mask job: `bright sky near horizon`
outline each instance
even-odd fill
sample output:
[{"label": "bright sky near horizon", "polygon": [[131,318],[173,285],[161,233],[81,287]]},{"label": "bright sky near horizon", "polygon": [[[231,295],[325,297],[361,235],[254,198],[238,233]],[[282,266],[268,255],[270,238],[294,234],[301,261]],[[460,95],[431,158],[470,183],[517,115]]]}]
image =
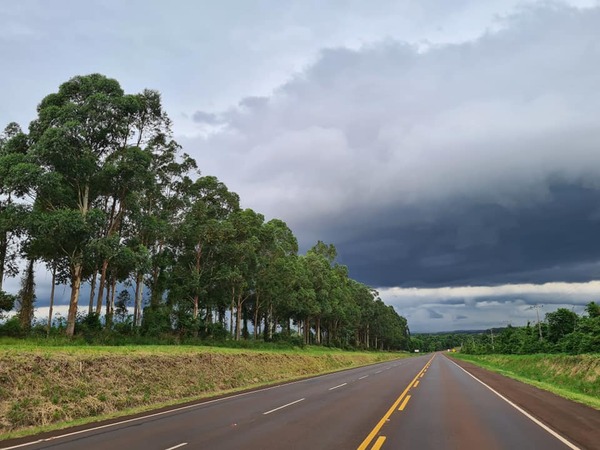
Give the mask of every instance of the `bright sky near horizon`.
[{"label": "bright sky near horizon", "polygon": [[[542,2],[503,0],[328,1],[228,0],[217,2],[185,0],[170,2],[139,0],[24,0],[0,2],[0,55],[5,70],[0,71],[0,127],[14,120],[26,128],[39,101],[72,76],[98,72],[118,80],[129,94],[148,88],[159,90],[183,150],[196,158],[203,173],[217,176],[241,196],[243,206],[286,221],[298,237],[303,251],[320,239],[337,246],[340,262],[349,266],[351,277],[377,288],[383,299],[408,319],[412,331],[435,331],[523,324],[537,316],[531,305],[544,304],[544,313],[563,306],[581,313],[586,302],[600,298],[600,238],[600,88],[600,2],[591,0]],[[42,274],[37,281],[40,311],[44,307],[49,278]],[[8,280],[5,288],[17,291],[18,280]],[[68,304],[68,288],[59,302]]]}]

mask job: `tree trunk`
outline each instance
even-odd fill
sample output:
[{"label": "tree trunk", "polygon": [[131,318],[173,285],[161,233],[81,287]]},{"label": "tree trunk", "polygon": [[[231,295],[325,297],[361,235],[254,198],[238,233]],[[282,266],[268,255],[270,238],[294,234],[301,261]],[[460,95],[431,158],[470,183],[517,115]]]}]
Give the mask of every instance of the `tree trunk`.
[{"label": "tree trunk", "polygon": [[233,329],[233,320],[234,308],[234,304],[235,288],[232,287],[232,295],[230,307],[230,322],[229,326],[230,336],[234,338]]},{"label": "tree trunk", "polygon": [[226,308],[223,306],[218,306],[217,309],[218,320],[221,325],[225,330],[226,328]]},{"label": "tree trunk", "polygon": [[52,283],[50,296],[49,313],[48,323],[47,330],[47,336],[49,336],[52,324],[53,312],[54,298],[55,294],[56,274],[56,264],[53,264],[52,269]]},{"label": "tree trunk", "polygon": [[94,270],[90,284],[90,293],[89,300],[88,315],[91,315],[93,311],[93,306],[95,295],[95,290],[97,278],[97,270]]},{"label": "tree trunk", "polygon": [[303,327],[304,337],[304,342],[306,345],[310,344],[309,339],[309,335],[310,325],[309,318],[305,318],[304,321]]},{"label": "tree trunk", "polygon": [[240,292],[237,297],[236,312],[236,331],[235,338],[236,340],[240,340],[241,336],[241,315],[242,303],[241,298],[242,296]]},{"label": "tree trunk", "polygon": [[249,339],[248,324],[249,319],[248,312],[248,308],[244,306],[245,302],[243,300],[240,306],[241,306],[242,316],[243,320],[243,324],[241,336],[245,340]]},{"label": "tree trunk", "polygon": [[111,293],[110,304],[110,308],[111,316],[114,312],[114,307],[116,292],[117,284],[117,280],[115,276],[112,280]]},{"label": "tree trunk", "polygon": [[[196,252],[195,271],[196,276],[199,278],[201,267],[202,245],[198,243]],[[199,306],[199,293],[195,293],[193,300],[193,319],[196,320],[198,316]],[[196,290],[199,288],[196,286]]]},{"label": "tree trunk", "polygon": [[21,327],[25,330],[29,330],[34,316],[34,302],[35,292],[34,273],[34,259],[29,259],[28,263],[22,283],[22,287],[19,293],[20,301],[19,316]]},{"label": "tree trunk", "polygon": [[4,232],[0,234],[0,292],[3,286],[3,281],[5,269],[5,262],[7,253],[8,245],[8,233]]},{"label": "tree trunk", "polygon": [[108,259],[105,259],[102,264],[101,274],[98,292],[98,295],[96,307],[96,313],[100,315],[102,305],[102,301],[106,282],[106,278],[107,270],[109,262]]},{"label": "tree trunk", "polygon": [[320,345],[321,343],[321,318],[319,315],[316,320],[316,344]]},{"label": "tree trunk", "polygon": [[106,315],[105,319],[106,323],[106,329],[112,328],[114,308],[114,301],[116,286],[116,280],[113,276],[110,283],[110,289],[107,289],[105,305],[106,311]]},{"label": "tree trunk", "polygon": [[67,336],[72,337],[74,334],[75,325],[78,308],[78,302],[80,290],[83,267],[82,263],[77,263],[72,267],[71,274],[71,294],[68,314],[67,319],[67,326],[65,332]]},{"label": "tree trunk", "polygon": [[273,329],[271,325],[273,317],[273,308],[272,301],[269,305],[269,316],[268,329],[269,327],[268,333],[269,341],[272,341],[273,339]]},{"label": "tree trunk", "polygon": [[207,305],[206,310],[206,315],[204,323],[205,333],[206,334],[208,334],[209,330],[209,326],[212,324],[213,320],[212,313],[212,309],[210,305]]},{"label": "tree trunk", "polygon": [[134,326],[137,327],[141,326],[142,310],[143,288],[143,274],[138,273],[136,277],[135,303],[134,312]]},{"label": "tree trunk", "polygon": [[106,271],[108,268],[108,259],[105,259],[102,263],[102,269],[100,273],[100,284],[98,287],[98,300],[96,303],[96,314],[100,314],[102,310],[102,298],[104,295],[104,289],[106,286]]},{"label": "tree trunk", "polygon": [[259,307],[258,309],[259,301],[259,295],[257,292],[256,297],[255,304],[254,319],[253,323],[254,327],[254,333],[253,331],[254,339],[257,340],[258,339],[259,329],[258,316],[259,318]]},{"label": "tree trunk", "polygon": [[193,298],[193,316],[194,322],[197,318],[199,313],[199,296],[197,293]]}]

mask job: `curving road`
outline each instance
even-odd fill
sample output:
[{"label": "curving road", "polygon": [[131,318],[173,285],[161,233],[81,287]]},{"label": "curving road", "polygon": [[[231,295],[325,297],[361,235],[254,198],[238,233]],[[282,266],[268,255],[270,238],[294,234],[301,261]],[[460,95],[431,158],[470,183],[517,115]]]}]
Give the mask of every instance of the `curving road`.
[{"label": "curving road", "polygon": [[[437,354],[387,362],[237,395],[92,428],[63,434],[2,443],[6,448],[41,449],[115,449],[166,450],[183,449],[239,450],[302,449],[467,449],[552,449],[587,448],[568,436],[562,436],[536,418],[500,396],[442,354]],[[600,412],[590,409],[584,411],[593,427],[600,423]]]}]

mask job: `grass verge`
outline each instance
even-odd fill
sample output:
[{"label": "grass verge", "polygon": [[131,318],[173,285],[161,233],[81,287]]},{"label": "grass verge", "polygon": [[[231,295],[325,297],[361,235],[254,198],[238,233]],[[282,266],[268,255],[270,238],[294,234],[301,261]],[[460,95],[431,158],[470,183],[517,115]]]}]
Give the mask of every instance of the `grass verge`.
[{"label": "grass verge", "polygon": [[0,440],[18,437],[131,414],[232,392],[370,364],[410,355],[397,353],[371,352],[352,352],[311,347],[306,349],[268,350],[233,349],[195,346],[133,346],[111,347],[87,346],[57,346],[39,347],[17,344],[5,345],[0,348]]},{"label": "grass verge", "polygon": [[513,355],[477,355],[453,354],[452,356],[475,364],[487,369],[551,392],[568,399],[579,402],[600,410],[600,355],[596,354],[569,355],[559,354]]}]

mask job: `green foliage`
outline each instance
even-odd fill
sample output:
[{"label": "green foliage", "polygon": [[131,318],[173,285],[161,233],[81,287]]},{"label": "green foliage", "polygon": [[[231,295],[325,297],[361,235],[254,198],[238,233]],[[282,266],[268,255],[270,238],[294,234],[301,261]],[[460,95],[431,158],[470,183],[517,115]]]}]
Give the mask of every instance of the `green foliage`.
[{"label": "green foliage", "polygon": [[102,332],[102,323],[99,315],[95,313],[84,315],[79,315],[75,324],[75,335],[82,336],[86,342],[90,343],[94,341]]},{"label": "green foliage", "polygon": [[18,316],[14,316],[9,319],[3,324],[0,324],[0,336],[20,337],[24,337],[27,335],[26,330],[23,329],[21,322]]},{"label": "green foliage", "polygon": [[5,292],[1,290],[0,291],[0,320],[3,316],[3,313],[7,312],[13,309],[16,299],[16,297]]},{"label": "green foliage", "polygon": [[162,305],[158,307],[148,307],[144,309],[141,331],[142,335],[149,336],[160,336],[171,332],[173,328],[172,327],[171,310],[167,305]]},{"label": "green foliage", "polygon": [[588,315],[579,316],[572,311],[564,308],[560,308],[554,312],[546,314],[546,323],[540,324],[543,338],[540,339],[537,325],[533,326],[529,324],[524,327],[515,327],[509,326],[503,329],[492,329],[495,338],[492,343],[492,333],[488,332],[465,335],[461,338],[462,342],[461,352],[469,354],[524,354],[547,353],[567,353],[571,354],[594,353],[600,353],[600,315],[596,315],[597,303],[589,302],[585,309]]}]

